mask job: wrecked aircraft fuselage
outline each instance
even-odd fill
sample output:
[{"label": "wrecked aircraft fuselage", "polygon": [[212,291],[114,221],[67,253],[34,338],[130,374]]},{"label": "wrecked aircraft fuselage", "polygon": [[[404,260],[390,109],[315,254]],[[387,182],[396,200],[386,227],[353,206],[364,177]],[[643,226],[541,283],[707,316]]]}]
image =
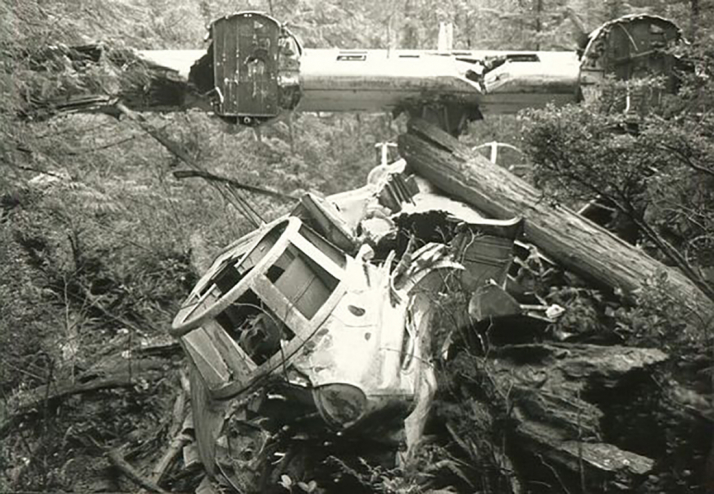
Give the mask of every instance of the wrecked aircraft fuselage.
[{"label": "wrecked aircraft fuselage", "polygon": [[[390,258],[378,266],[364,261],[371,249],[365,246],[355,257],[348,256],[332,245],[297,218],[292,217],[266,226],[220,256],[200,282],[174,321],[174,334],[181,336],[185,347],[214,397],[222,399],[237,395],[256,385],[267,375],[278,371],[292,384],[313,390],[317,409],[327,423],[338,428],[347,428],[384,406],[384,397],[413,397],[414,382],[418,376],[419,346],[412,341],[418,338],[418,310],[415,305],[413,291],[428,281],[432,273],[461,269],[434,244],[413,253],[417,262],[409,275],[393,276]],[[350,406],[342,406],[343,395],[349,398]],[[382,331],[387,326],[405,330]]]},{"label": "wrecked aircraft fuselage", "polygon": [[[215,466],[240,489],[241,482],[231,452],[242,448],[226,444],[238,426],[231,417],[246,417],[244,408],[273,410],[278,422],[310,417],[322,423],[322,429],[375,435],[408,451],[419,440],[436,386],[432,360],[431,335],[441,326],[457,327],[473,305],[475,317],[489,318],[522,313],[521,306],[503,290],[513,256],[513,242],[522,230],[522,220],[494,221],[464,214],[463,206],[422,190],[392,167],[363,189],[325,201],[308,194],[291,215],[264,226],[225,249],[195,287],[174,320],[172,333],[180,339],[193,368],[192,391],[193,413],[199,452],[209,473],[215,473]],[[465,293],[461,309],[448,308],[450,321],[443,320],[445,292]],[[263,403],[277,400],[277,405],[248,405],[257,395]]]}]

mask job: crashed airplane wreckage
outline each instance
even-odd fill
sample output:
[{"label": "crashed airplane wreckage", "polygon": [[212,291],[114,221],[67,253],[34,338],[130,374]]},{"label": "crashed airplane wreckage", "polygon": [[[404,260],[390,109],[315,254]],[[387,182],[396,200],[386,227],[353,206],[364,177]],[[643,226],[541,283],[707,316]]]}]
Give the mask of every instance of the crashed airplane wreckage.
[{"label": "crashed airplane wreckage", "polygon": [[[455,332],[468,328],[479,339],[487,327],[546,327],[564,314],[561,306],[544,304],[517,281],[521,268],[530,261],[558,267],[534,246],[522,243],[524,236],[574,272],[601,285],[636,291],[643,281],[665,267],[581,217],[568,211],[548,212],[533,190],[497,167],[482,168],[483,185],[464,161],[479,160],[450,137],[486,108],[501,113],[552,102],[576,101],[580,89],[610,74],[626,79],[655,65],[661,73],[671,69],[671,59],[657,54],[680,35],[667,20],[642,15],[612,22],[594,33],[579,64],[548,62],[550,55],[513,53],[494,58],[470,53],[403,53],[386,65],[383,54],[369,51],[304,51],[289,32],[267,16],[246,12],[214,22],[210,50],[192,67],[190,77],[221,118],[255,126],[288,111],[406,110],[438,125],[415,121],[400,142],[400,153],[408,160],[374,170],[364,188],[323,199],[308,193],[290,215],[263,226],[222,251],[182,306],[171,327],[191,361],[191,397],[197,447],[208,476],[239,491],[261,491],[276,483],[270,467],[279,435],[334,441],[371,437],[391,446],[396,462],[406,466],[417,455],[437,387],[435,361],[449,357]],[[526,453],[568,476],[588,476],[594,484],[613,492],[629,492],[655,467],[652,459],[602,440],[602,410],[581,396],[600,388],[611,389],[668,358],[659,350],[587,345],[533,344],[527,334],[520,343],[489,349],[497,358],[489,364],[491,385],[518,391],[515,434]],[[496,451],[507,482],[503,492],[523,492],[518,476],[504,451]],[[696,288],[674,271],[670,272],[686,299],[708,306]],[[538,385],[542,393],[530,393],[533,375],[546,376]],[[643,43],[633,49],[628,40],[634,35]]]},{"label": "crashed airplane wreckage", "polygon": [[[174,320],[172,331],[180,340],[193,365],[192,398],[199,451],[209,472],[217,470],[241,491],[244,473],[233,472],[234,464],[226,447],[231,435],[230,420],[218,404],[236,414],[230,405],[261,388],[263,400],[277,402],[278,415],[287,415],[282,408],[298,408],[291,420],[306,416],[337,432],[378,433],[387,441],[406,447],[405,458],[420,438],[436,383],[430,352],[435,320],[448,289],[474,294],[466,302],[475,320],[512,316],[536,317],[545,320],[560,314],[560,307],[522,306],[503,289],[512,263],[514,241],[522,233],[522,219],[501,221],[485,219],[474,210],[431,191],[428,182],[403,174],[403,161],[376,172],[367,187],[323,200],[308,193],[291,215],[264,226],[225,249],[195,287]],[[203,411],[218,408],[216,416]]]},{"label": "crashed airplane wreckage", "polygon": [[[590,34],[580,54],[573,51],[457,50],[445,42],[436,50],[317,49],[305,48],[285,26],[271,16],[256,12],[241,12],[218,19],[210,25],[207,50],[143,50],[115,49],[100,44],[71,47],[50,47],[35,56],[33,63],[44,71],[58,74],[61,86],[56,95],[29,96],[27,114],[97,111],[115,113],[117,101],[136,111],[176,111],[194,107],[210,112],[231,123],[256,126],[295,112],[390,112],[428,119],[453,135],[459,135],[469,121],[481,119],[488,114],[515,113],[522,109],[571,103],[598,97],[597,84],[607,77],[623,80],[649,74],[666,74],[672,87],[674,57],[665,51],[681,39],[681,32],[671,21],[652,15],[633,15],[610,21]],[[84,74],[93,74],[97,65],[104,67],[101,93],[88,92],[97,82],[83,83]]]},{"label": "crashed airplane wreckage", "polygon": [[[133,110],[175,110],[197,105],[232,123],[257,126],[292,111],[403,111],[432,123],[412,119],[398,146],[404,161],[374,170],[364,188],[325,198],[307,194],[289,216],[270,222],[223,250],[186,300],[171,326],[190,360],[191,406],[198,453],[210,479],[241,492],[261,492],[278,485],[273,473],[289,462],[276,445],[283,437],[329,443],[369,437],[389,445],[391,460],[407,465],[417,456],[437,386],[435,364],[452,358],[453,340],[471,334],[489,353],[479,387],[488,399],[470,403],[482,421],[449,431],[457,443],[482,445],[494,418],[490,408],[505,410],[518,452],[508,452],[497,440],[482,448],[494,457],[504,483],[499,492],[523,493],[519,471],[510,458],[522,455],[527,463],[541,462],[568,493],[568,485],[606,492],[631,492],[656,467],[654,459],[610,440],[602,424],[605,414],[590,396],[618,390],[668,358],[660,350],[541,341],[532,335],[514,335],[520,326],[543,328],[564,315],[562,307],[545,305],[519,281],[529,263],[565,268],[597,285],[634,293],[654,274],[667,271],[675,296],[689,303],[696,317],[714,318],[712,305],[687,279],[575,213],[543,203],[537,190],[472,152],[452,137],[484,113],[510,113],[523,108],[596,97],[595,84],[609,75],[622,80],[649,72],[670,73],[673,60],[664,50],[681,37],[672,22],[653,16],[632,16],[610,22],[592,34],[583,53],[437,51],[304,50],[290,32],[269,16],[252,12],[223,17],[212,25],[209,51],[105,51],[93,46],[58,51],[62,69],[80,71],[103,60],[117,67],[118,93],[98,96],[78,93],[50,102],[50,111],[113,110],[118,99]],[[508,345],[488,345],[500,333],[508,334]]]},{"label": "crashed airplane wreckage", "polygon": [[[179,338],[192,365],[191,397],[198,450],[209,475],[240,491],[260,491],[269,488],[271,445],[280,430],[288,436],[327,443],[374,438],[392,448],[394,461],[406,466],[417,456],[437,386],[434,366],[453,357],[455,339],[489,339],[488,382],[497,388],[514,390],[514,433],[524,455],[542,459],[566,476],[582,474],[609,492],[630,492],[655,467],[652,459],[603,441],[603,412],[585,396],[617,389],[668,358],[661,350],[568,343],[535,343],[564,312],[559,305],[543,305],[518,281],[530,261],[557,268],[537,247],[522,243],[524,230],[550,248],[549,232],[537,210],[550,206],[524,205],[523,218],[508,213],[515,202],[470,184],[469,169],[485,173],[508,172],[465,149],[447,133],[425,122],[413,122],[399,146],[407,160],[374,169],[365,187],[322,199],[308,193],[289,216],[267,224],[223,250],[196,286],[173,321],[172,333]],[[629,291],[626,280],[662,269],[680,283],[696,310],[712,309],[695,289],[677,274],[577,214],[561,210],[571,231],[567,235],[600,242],[632,266],[606,280]],[[425,161],[431,160],[435,148],[456,168],[444,176],[464,184],[462,190],[444,181],[433,181],[457,201],[433,187]],[[508,485],[501,492],[523,492],[515,469],[503,450],[498,453]],[[487,219],[463,195],[467,190],[498,219]],[[569,250],[570,259],[586,254],[595,245],[575,244]],[[595,280],[589,266],[578,266],[558,257],[575,271]],[[517,188],[529,187],[515,177],[509,177]],[[506,345],[497,344],[499,335],[506,335]],[[474,431],[462,431],[472,441]]]}]

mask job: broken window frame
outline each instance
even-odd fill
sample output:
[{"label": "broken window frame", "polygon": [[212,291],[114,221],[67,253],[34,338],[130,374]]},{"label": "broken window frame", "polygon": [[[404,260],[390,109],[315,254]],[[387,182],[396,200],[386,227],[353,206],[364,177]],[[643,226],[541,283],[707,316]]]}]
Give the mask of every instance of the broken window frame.
[{"label": "broken window frame", "polygon": [[[254,384],[257,380],[284,365],[304,344],[324,322],[345,293],[344,285],[346,258],[343,253],[326,241],[319,247],[312,242],[323,239],[299,219],[294,217],[273,222],[245,242],[237,242],[233,250],[224,252],[216,260],[213,266],[199,282],[189,298],[188,303],[177,315],[172,328],[173,335],[181,338],[182,344],[198,369],[210,392],[216,398],[223,399],[232,397]],[[281,340],[280,350],[258,365],[216,319],[249,290],[254,292],[267,311],[278,318],[294,336],[287,342]],[[300,310],[267,276],[269,269],[291,248],[299,255],[334,279],[330,292],[311,317],[306,317]],[[240,279],[224,293],[219,290],[215,282],[227,265],[235,265],[239,274],[241,265],[259,248],[269,242],[271,234],[275,238],[265,254],[256,260],[252,268],[243,271]],[[321,251],[326,246],[332,250],[329,254]]]}]

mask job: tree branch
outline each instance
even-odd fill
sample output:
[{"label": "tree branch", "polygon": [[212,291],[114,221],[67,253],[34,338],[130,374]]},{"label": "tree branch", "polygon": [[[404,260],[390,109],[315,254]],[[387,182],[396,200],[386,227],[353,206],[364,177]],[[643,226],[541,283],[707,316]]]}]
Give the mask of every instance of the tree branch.
[{"label": "tree branch", "polygon": [[680,253],[645,221],[635,217],[633,214],[629,216],[637,225],[655,244],[662,253],[677,265],[677,266],[708,298],[714,301],[714,288],[709,285]]},{"label": "tree branch", "polygon": [[115,449],[107,450],[102,447],[110,462],[123,473],[128,478],[137,485],[152,492],[155,492],[161,494],[169,494],[169,491],[164,490],[154,482],[141,476],[134,467],[129,464],[123,457],[119,451]]},{"label": "tree branch", "polygon": [[[137,383],[140,378],[152,380],[162,376],[161,370],[157,368],[149,368],[137,375],[132,376],[129,372],[121,372],[93,379],[87,382],[51,384],[42,385],[29,392],[18,400],[6,420],[0,423],[0,438],[11,430],[14,426],[23,416],[42,405],[67,396],[105,389],[125,387],[130,387]],[[49,390],[55,388],[53,392]]]},{"label": "tree branch", "polygon": [[[202,168],[198,164],[184,149],[184,148],[161,132],[161,130],[153,127],[147,123],[143,116],[129,109],[122,102],[117,102],[115,106],[117,111],[136,123],[146,132],[163,146],[168,151],[195,170],[202,171]],[[257,228],[264,223],[259,214],[251,207],[250,203],[235,190],[233,192],[234,201],[232,201],[226,191],[216,184],[212,184],[222,196],[230,203],[247,219]]]},{"label": "tree branch", "polygon": [[661,149],[669,151],[675,154],[681,162],[693,169],[700,172],[708,175],[714,177],[714,170],[708,168],[698,164],[694,162],[680,150],[672,146],[666,145],[662,145]]},{"label": "tree branch", "polygon": [[233,179],[216,175],[206,171],[200,170],[178,170],[173,172],[174,177],[178,179],[191,178],[203,178],[210,181],[215,181],[227,184],[235,188],[269,196],[288,201],[297,201],[297,198],[290,195],[262,187],[244,184]]},{"label": "tree branch", "polygon": [[[678,251],[647,223],[635,214],[633,208],[601,190],[590,181],[585,180],[577,174],[570,171],[573,167],[558,167],[555,160],[551,169],[561,176],[599,195],[614,205],[616,209],[631,219],[668,259],[674,263],[692,282],[698,288],[711,300],[714,301],[714,289],[691,265]],[[679,155],[683,160],[687,158],[676,149],[669,149]],[[564,161],[569,163],[568,159]]]}]

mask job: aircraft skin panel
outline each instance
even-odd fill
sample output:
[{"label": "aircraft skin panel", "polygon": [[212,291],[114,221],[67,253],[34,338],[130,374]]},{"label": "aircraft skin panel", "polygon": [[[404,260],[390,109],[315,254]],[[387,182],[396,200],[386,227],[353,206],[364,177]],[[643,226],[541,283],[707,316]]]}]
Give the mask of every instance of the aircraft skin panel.
[{"label": "aircraft skin panel", "polygon": [[418,103],[425,103],[429,101],[453,101],[472,106],[478,106],[481,99],[480,91],[463,92],[448,85],[436,84],[422,88],[410,88],[407,84],[401,85],[392,81],[368,81],[360,85],[350,85],[346,84],[341,88],[335,90],[334,86],[340,86],[343,81],[334,81],[332,89],[303,89],[303,95],[300,103],[297,108],[298,111],[387,111],[403,106],[409,102]]},{"label": "aircraft skin panel", "polygon": [[550,104],[557,106],[562,106],[576,101],[576,94],[530,93],[531,94],[508,93],[494,93],[485,97],[479,107],[483,113],[492,115],[499,114],[514,114],[524,109],[531,108],[543,108]]},{"label": "aircraft skin panel", "polygon": [[[301,59],[300,77],[302,88],[302,97],[297,109],[303,111],[389,111],[412,101],[449,100],[476,106],[493,113],[513,113],[530,106],[540,107],[550,102],[561,104],[575,101],[580,64],[574,52],[490,51],[457,51],[446,54],[422,50],[362,50],[306,49]],[[187,77],[191,66],[206,52],[199,50],[149,50],[140,52],[142,57],[154,63],[177,71],[181,77]],[[471,69],[475,74],[484,69],[481,63],[473,63],[464,60],[484,61],[490,58],[506,56],[536,56],[539,62],[508,62],[484,74],[483,84],[466,78],[466,73]]]},{"label": "aircraft skin panel", "polygon": [[302,111],[385,111],[393,109],[409,101],[437,98],[460,101],[467,104],[477,105],[482,92],[478,84],[462,76],[473,64],[457,61],[452,57],[429,56],[421,52],[411,52],[411,57],[401,57],[399,52],[389,53],[385,50],[344,51],[338,50],[306,50],[301,60],[301,76],[302,96],[298,109]]},{"label": "aircraft skin panel", "polygon": [[457,57],[472,60],[484,60],[488,57],[501,56],[534,56],[539,62],[508,62],[486,73],[480,82],[483,64],[459,60],[452,55],[447,56],[425,51],[349,50],[306,50],[301,60],[301,79],[303,94],[298,109],[302,111],[384,111],[400,107],[410,102],[451,101],[466,105],[498,109],[503,108],[505,113],[513,113],[523,108],[534,106],[540,107],[550,102],[557,104],[574,102],[578,83],[579,64],[576,55],[570,52],[509,52],[503,51],[475,52],[458,52]]},{"label": "aircraft skin panel", "polygon": [[570,93],[575,94],[578,86],[579,65],[548,65],[548,72],[543,70],[544,62],[526,62],[524,63],[507,63],[487,73],[484,79],[484,83],[487,93],[501,92],[514,93]]}]

